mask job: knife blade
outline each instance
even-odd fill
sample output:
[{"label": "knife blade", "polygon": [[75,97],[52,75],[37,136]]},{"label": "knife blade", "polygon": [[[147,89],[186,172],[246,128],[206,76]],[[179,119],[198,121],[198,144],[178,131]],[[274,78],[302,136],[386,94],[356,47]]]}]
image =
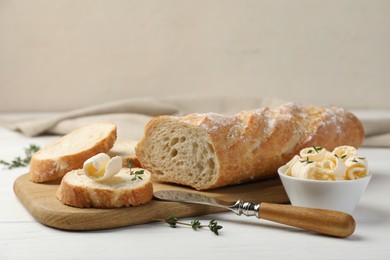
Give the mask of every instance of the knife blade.
[{"label": "knife blade", "polygon": [[260,219],[263,219],[304,229],[331,236],[340,237],[348,237],[354,232],[356,224],[354,218],[349,214],[339,211],[323,209],[301,207],[283,204],[279,204],[263,202],[258,204],[241,200],[234,202],[229,202],[218,198],[210,197],[200,193],[182,191],[178,190],[162,190],[154,192],[153,196],[157,199],[161,200],[185,203],[189,203],[220,207],[232,211],[238,215],[255,216]]}]

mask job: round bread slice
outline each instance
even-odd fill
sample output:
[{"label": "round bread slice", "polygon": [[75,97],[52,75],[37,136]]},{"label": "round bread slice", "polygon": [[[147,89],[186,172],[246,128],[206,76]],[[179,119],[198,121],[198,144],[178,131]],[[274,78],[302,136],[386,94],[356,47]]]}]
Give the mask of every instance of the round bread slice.
[{"label": "round bread slice", "polygon": [[[133,206],[137,206],[145,203],[151,200],[153,196],[153,186],[150,180],[150,172],[144,170],[144,174],[138,175],[140,178],[136,177],[134,174],[130,174],[130,168],[122,168],[119,173],[107,180],[98,182],[87,177],[82,169],[74,170],[67,173],[62,180],[56,195],[59,200],[64,204],[80,208],[116,208]],[[132,168],[131,171],[133,172],[144,169],[137,168]]]},{"label": "round bread slice", "polygon": [[30,164],[29,177],[31,181],[38,182],[45,182],[60,179],[69,171],[82,168],[85,160],[99,153],[107,153],[113,146],[117,136],[117,129],[115,124],[111,122],[97,122],[77,129],[62,137],[53,141],[41,149],[33,155]]}]

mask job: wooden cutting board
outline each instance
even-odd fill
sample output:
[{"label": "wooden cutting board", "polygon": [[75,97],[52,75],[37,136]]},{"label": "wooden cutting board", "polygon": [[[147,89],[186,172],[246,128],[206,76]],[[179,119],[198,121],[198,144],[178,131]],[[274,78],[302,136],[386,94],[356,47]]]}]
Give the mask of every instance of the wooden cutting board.
[{"label": "wooden cutting board", "polygon": [[[29,181],[28,174],[25,174],[16,179],[14,186],[14,192],[23,204],[36,220],[45,225],[55,228],[67,230],[96,230],[114,228],[147,223],[155,221],[155,219],[165,219],[170,216],[183,217],[189,217],[225,211],[227,210],[216,207],[183,203],[159,201],[153,200],[143,205],[136,207],[113,209],[76,208],[64,205],[56,199],[55,194],[59,186],[59,182],[40,184]],[[229,201],[235,201],[242,199],[256,203],[265,202],[284,203],[288,202],[288,198],[280,181],[278,178],[266,180],[247,184],[242,184],[213,190],[204,192],[197,191],[183,186],[157,183],[154,183],[154,191],[171,189],[176,190],[184,190],[199,193]]]}]

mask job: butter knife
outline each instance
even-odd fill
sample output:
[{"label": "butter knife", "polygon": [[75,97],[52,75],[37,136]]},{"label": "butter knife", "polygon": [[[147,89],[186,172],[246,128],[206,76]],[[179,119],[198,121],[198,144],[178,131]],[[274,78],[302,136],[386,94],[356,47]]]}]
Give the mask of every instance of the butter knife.
[{"label": "butter knife", "polygon": [[211,206],[221,207],[234,212],[238,215],[255,216],[260,219],[263,219],[304,229],[331,236],[340,237],[348,237],[355,231],[355,219],[349,214],[339,211],[323,209],[301,207],[288,205],[263,202],[258,204],[241,200],[234,202],[228,202],[221,199],[210,197],[199,193],[174,190],[162,190],[153,193],[155,198],[161,200],[178,202],[200,204]]}]

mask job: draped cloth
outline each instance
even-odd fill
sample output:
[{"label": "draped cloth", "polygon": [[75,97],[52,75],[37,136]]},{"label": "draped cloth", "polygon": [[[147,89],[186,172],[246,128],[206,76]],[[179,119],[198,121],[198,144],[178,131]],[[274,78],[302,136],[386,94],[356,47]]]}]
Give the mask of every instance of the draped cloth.
[{"label": "draped cloth", "polygon": [[[117,124],[118,130],[118,140],[125,139],[138,140],[142,137],[144,128],[148,121],[156,116],[163,115],[184,115],[190,113],[204,113],[211,112],[223,114],[233,114],[245,110],[251,110],[267,106],[271,108],[286,103],[282,100],[271,98],[253,97],[249,98],[233,97],[167,97],[163,98],[134,98],[124,99],[73,110],[49,116],[35,118],[31,118],[15,121],[1,121],[0,125],[21,133],[27,136],[35,136],[47,134],[65,135],[74,129],[92,122],[108,120]],[[390,147],[390,111],[370,110],[349,110],[356,115],[363,124],[366,136],[363,145],[367,147]]]}]

